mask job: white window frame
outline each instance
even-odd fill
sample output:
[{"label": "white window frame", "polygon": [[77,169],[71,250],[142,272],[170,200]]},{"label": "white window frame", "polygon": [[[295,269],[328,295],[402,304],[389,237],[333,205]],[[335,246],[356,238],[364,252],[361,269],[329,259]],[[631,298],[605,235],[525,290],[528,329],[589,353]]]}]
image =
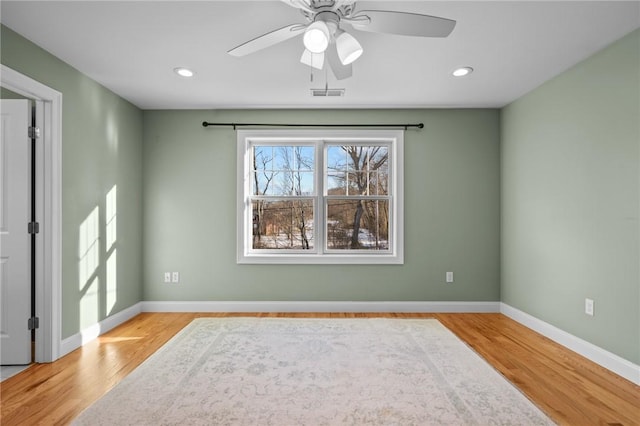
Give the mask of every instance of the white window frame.
[{"label": "white window frame", "polygon": [[[403,192],[404,188],[403,170],[404,158],[404,132],[400,130],[358,130],[316,129],[312,130],[237,130],[237,264],[404,264]],[[324,239],[326,222],[325,210],[326,182],[325,175],[326,147],[330,144],[354,145],[389,144],[389,176],[391,181],[389,203],[390,228],[389,250],[380,251],[368,250],[347,250],[327,249]],[[252,249],[253,233],[253,211],[250,199],[251,195],[252,145],[294,145],[302,144],[316,146],[315,165],[314,195],[308,198],[314,198],[314,246],[312,250]]]}]

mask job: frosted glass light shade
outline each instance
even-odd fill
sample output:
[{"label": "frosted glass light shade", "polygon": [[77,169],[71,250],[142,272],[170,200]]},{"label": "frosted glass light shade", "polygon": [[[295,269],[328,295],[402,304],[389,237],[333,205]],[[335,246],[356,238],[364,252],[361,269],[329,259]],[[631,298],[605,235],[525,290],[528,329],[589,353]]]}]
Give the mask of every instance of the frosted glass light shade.
[{"label": "frosted glass light shade", "polygon": [[329,44],[330,38],[330,33],[327,24],[321,21],[316,21],[309,25],[306,30],[303,39],[304,46],[312,53],[321,53],[325,51]]},{"label": "frosted glass light shade", "polygon": [[322,70],[324,65],[324,59],[325,55],[324,52],[320,53],[313,53],[307,49],[305,49],[301,57],[300,62],[306,65],[317,69]]},{"label": "frosted glass light shade", "polygon": [[347,65],[353,62],[361,56],[363,52],[363,49],[359,42],[351,35],[348,33],[343,31],[337,36],[336,40],[336,44],[338,55],[340,60],[343,65]]}]

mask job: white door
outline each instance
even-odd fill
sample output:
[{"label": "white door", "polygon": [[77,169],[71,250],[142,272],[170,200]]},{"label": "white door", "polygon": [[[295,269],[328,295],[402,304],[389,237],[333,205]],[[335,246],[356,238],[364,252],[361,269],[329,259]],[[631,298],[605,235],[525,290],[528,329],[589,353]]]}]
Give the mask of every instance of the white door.
[{"label": "white door", "polygon": [[0,364],[5,365],[29,364],[31,360],[31,333],[28,328],[28,322],[31,312],[31,277],[30,254],[30,237],[27,226],[30,219],[30,194],[31,144],[28,131],[31,121],[31,109],[28,100],[2,100],[0,106]]}]

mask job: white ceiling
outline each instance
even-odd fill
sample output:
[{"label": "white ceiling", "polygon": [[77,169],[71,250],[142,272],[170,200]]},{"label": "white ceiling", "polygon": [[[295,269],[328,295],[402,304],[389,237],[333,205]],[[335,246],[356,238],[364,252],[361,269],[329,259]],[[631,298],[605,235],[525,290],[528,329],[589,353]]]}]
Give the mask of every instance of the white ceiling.
[{"label": "white ceiling", "polygon": [[[640,26],[640,1],[584,1],[494,1],[359,1],[358,9],[396,10],[434,15],[456,20],[458,25],[447,39],[428,39],[350,31],[361,43],[366,53],[354,63],[354,75],[347,80],[335,81],[329,72],[329,88],[346,88],[343,98],[313,98],[309,89],[325,87],[325,73],[316,71],[310,83],[310,69],[298,62],[303,49],[301,36],[243,58],[228,56],[227,50],[268,31],[305,20],[299,11],[279,1],[43,1],[5,1],[0,2],[2,23],[143,109],[335,107],[339,108],[426,107],[502,107]],[[454,79],[449,73],[458,66],[472,66],[476,71],[468,77]],[[191,67],[198,74],[192,79],[179,78],[172,70],[179,66]]]}]

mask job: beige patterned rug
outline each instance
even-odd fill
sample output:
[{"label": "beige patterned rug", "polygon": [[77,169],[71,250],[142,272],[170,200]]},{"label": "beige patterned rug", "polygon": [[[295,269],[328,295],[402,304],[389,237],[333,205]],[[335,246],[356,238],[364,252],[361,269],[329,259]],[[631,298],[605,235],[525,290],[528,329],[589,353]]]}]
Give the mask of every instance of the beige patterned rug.
[{"label": "beige patterned rug", "polygon": [[435,319],[300,319],[278,318],[202,318],[192,322],[102,398],[82,413],[73,424],[80,425],[409,425],[545,425],[553,423],[510,383]]}]

